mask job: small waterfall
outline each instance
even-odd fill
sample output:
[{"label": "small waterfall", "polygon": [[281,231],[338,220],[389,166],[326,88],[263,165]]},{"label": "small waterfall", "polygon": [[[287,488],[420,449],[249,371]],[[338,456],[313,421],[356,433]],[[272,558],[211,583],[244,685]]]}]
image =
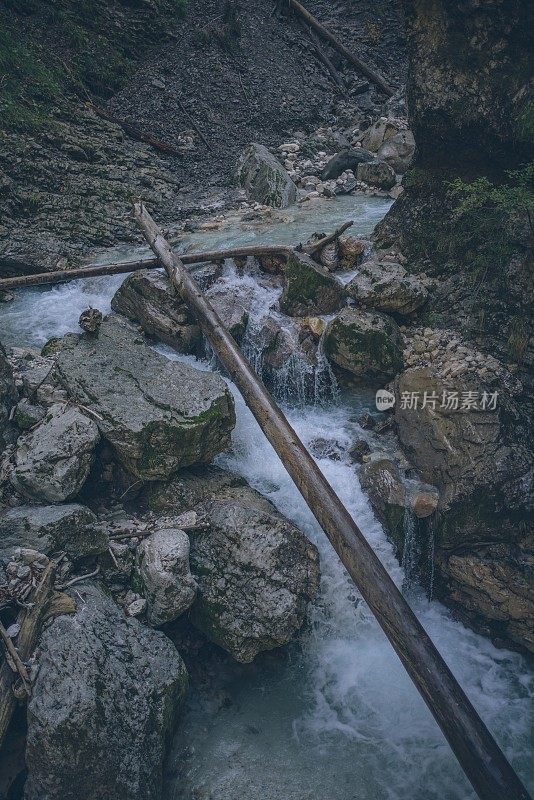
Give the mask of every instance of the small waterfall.
[{"label": "small waterfall", "polygon": [[401,564],[404,570],[403,591],[407,593],[412,592],[418,583],[420,550],[416,535],[417,531],[416,518],[412,511],[407,506],[404,511],[403,524],[403,528],[404,544]]},{"label": "small waterfall", "polygon": [[339,396],[339,387],[331,366],[326,356],[324,348],[324,343],[326,326],[320,337],[316,354],[317,361],[314,378],[314,406],[330,402],[335,402]]}]

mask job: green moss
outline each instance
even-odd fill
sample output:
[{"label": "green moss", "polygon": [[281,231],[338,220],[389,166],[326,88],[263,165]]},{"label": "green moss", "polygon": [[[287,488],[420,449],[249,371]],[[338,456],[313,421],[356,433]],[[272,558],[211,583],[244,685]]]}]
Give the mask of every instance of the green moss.
[{"label": "green moss", "polygon": [[281,310],[287,314],[302,315],[316,313],[328,313],[338,308],[344,296],[344,289],[329,275],[324,273],[321,267],[314,264],[306,258],[292,254],[287,260],[284,273],[285,277],[285,288],[280,303]]}]

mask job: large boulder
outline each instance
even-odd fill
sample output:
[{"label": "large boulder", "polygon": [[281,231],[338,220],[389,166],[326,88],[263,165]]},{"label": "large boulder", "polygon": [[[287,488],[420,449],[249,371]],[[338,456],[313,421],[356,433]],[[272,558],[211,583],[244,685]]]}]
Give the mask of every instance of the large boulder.
[{"label": "large boulder", "polygon": [[384,379],[392,377],[400,371],[403,365],[402,350],[402,340],[399,329],[394,321],[385,315],[348,307],[342,310],[327,326],[324,343],[325,351],[330,361],[345,370],[357,376],[366,376]]},{"label": "large boulder", "polygon": [[345,171],[350,170],[356,173],[359,164],[374,160],[374,154],[362,148],[347,148],[342,150],[335,155],[328,161],[321,174],[322,181],[336,179]]},{"label": "large boulder", "polygon": [[179,513],[190,510],[209,497],[217,494],[226,489],[246,485],[245,481],[242,477],[213,465],[207,465],[183,470],[169,481],[164,483],[155,483],[147,486],[145,492],[145,498],[150,510],[157,514],[174,513]]},{"label": "large boulder", "polygon": [[405,269],[400,264],[393,262],[379,262],[371,260],[364,263],[360,268],[357,275],[347,284],[346,291],[363,307],[404,316],[411,314],[425,304],[428,298],[428,291],[417,277],[409,275]]},{"label": "large boulder", "polygon": [[178,351],[184,353],[194,353],[201,339],[200,328],[186,306],[172,289],[166,275],[157,270],[142,270],[133,273],[124,281],[112,299],[111,304],[113,310],[140,324],[145,333],[166,343]]},{"label": "large boulder", "polygon": [[357,170],[357,179],[370,185],[387,190],[391,189],[396,183],[396,177],[394,169],[384,161],[375,160],[370,162],[359,164]]},{"label": "large boulder", "polygon": [[57,404],[50,407],[44,420],[34,429],[18,438],[14,465],[11,476],[12,483],[17,490],[28,497],[49,502],[61,502],[75,497],[82,487],[89,473],[94,457],[94,449],[100,438],[96,423],[76,408]]},{"label": "large boulder", "polygon": [[26,759],[28,774],[25,793],[26,800],[126,800],[160,800],[162,789],[163,762],[167,746],[187,684],[186,669],[176,649],[164,635],[124,616],[115,604],[98,586],[86,585],[76,587],[83,600],[76,598],[77,610],[75,616],[59,616],[43,631],[38,652],[36,676],[28,709],[28,725]]},{"label": "large boulder", "polygon": [[382,143],[377,152],[377,158],[381,161],[388,163],[397,174],[404,174],[409,168],[413,160],[415,151],[415,140],[413,134],[410,130],[399,131],[399,132]]},{"label": "large boulder", "polygon": [[6,511],[0,515],[0,558],[5,560],[12,556],[16,548],[22,547],[31,548],[47,555],[64,550],[72,560],[100,554],[108,549],[108,537],[102,528],[97,523],[97,518],[88,508],[78,504],[66,504],[64,505],[30,506],[20,506]]},{"label": "large boulder", "polygon": [[170,361],[151,349],[132,324],[120,316],[110,315],[102,324],[97,339],[86,336],[68,335],[63,340],[57,363],[59,374],[70,395],[93,411],[102,436],[107,440],[124,467],[141,480],[165,479],[181,468],[199,462],[207,462],[228,446],[235,418],[232,398],[222,378],[214,374],[198,370],[188,365]]},{"label": "large boulder", "polygon": [[198,597],[190,612],[191,620],[211,640],[226,650],[239,662],[251,662],[259,652],[286,644],[293,638],[304,622],[308,602],[313,599],[318,589],[319,571],[317,550],[295,526],[278,513],[270,503],[249,487],[240,487],[226,490],[200,504],[196,510],[209,524],[209,528],[191,535],[191,568],[199,583]]},{"label": "large boulder", "polygon": [[396,135],[399,129],[399,122],[393,119],[389,119],[382,117],[367,129],[361,141],[361,147],[376,153],[384,142],[388,141]]},{"label": "large boulder", "polygon": [[6,426],[8,422],[12,406],[18,401],[18,395],[14,381],[11,367],[7,359],[4,347],[0,344],[0,453],[5,445],[5,440],[4,435]]},{"label": "large boulder", "polygon": [[279,208],[284,208],[294,203],[297,196],[297,188],[282,165],[270,151],[264,146],[253,142],[243,153],[238,164],[237,174],[238,182],[246,190],[248,198],[260,203]]},{"label": "large boulder", "polygon": [[293,253],[288,257],[285,269],[285,286],[280,302],[280,309],[283,313],[293,316],[305,316],[331,313],[339,308],[344,297],[344,290],[342,284],[323,267],[315,262],[308,256],[302,253]]},{"label": "large boulder", "polygon": [[158,626],[174,620],[187,610],[195,600],[197,585],[190,572],[189,561],[190,544],[188,536],[184,531],[174,528],[164,528],[155,531],[143,540],[137,550],[137,574],[140,588],[148,603],[147,618],[151,625]]}]

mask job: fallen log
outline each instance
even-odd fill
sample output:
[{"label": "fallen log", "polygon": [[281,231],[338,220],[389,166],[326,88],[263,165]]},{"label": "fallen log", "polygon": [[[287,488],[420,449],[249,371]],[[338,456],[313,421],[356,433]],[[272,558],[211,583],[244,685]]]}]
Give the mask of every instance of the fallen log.
[{"label": "fallen log", "polygon": [[329,244],[339,238],[344,231],[351,227],[353,223],[352,221],[348,221],[337,229],[331,234],[324,236],[317,241],[310,245],[306,245],[298,248],[309,255],[312,256],[319,252]]},{"label": "fallen log", "polygon": [[[318,58],[325,67],[338,91],[343,94],[345,90],[343,83],[338,73],[327,54],[322,49],[318,38],[312,29],[308,27],[307,30],[315,52]],[[303,21],[303,26],[306,30],[306,26]]]},{"label": "fallen log", "polygon": [[[77,279],[127,273],[147,269],[161,268],[158,258],[152,258],[135,261],[121,262],[112,262],[100,265],[95,265],[74,269],[20,276],[10,278],[0,279],[0,292],[17,288],[23,288],[36,285],[55,284]],[[285,245],[277,246],[252,246],[232,248],[216,251],[193,252],[181,255],[184,264],[196,264],[234,258],[258,257],[273,255],[279,255],[286,256],[293,249]]]},{"label": "fallen log", "polygon": [[[21,611],[17,619],[20,629],[17,639],[17,663],[21,662],[25,670],[25,663],[31,656],[37,643],[42,625],[46,616],[48,604],[54,592],[53,586],[57,565],[54,561],[50,561],[44,571],[40,582],[36,589],[32,598],[30,607]],[[13,689],[13,681],[14,675],[6,657],[0,668],[0,751],[2,748],[11,719],[17,704],[17,698]]]},{"label": "fallen log", "polygon": [[415,615],[362,533],[248,362],[212,307],[185,268],[182,260],[172,250],[160,230],[142,204],[138,203],[134,208],[136,218],[148,243],[165,268],[172,286],[196,314],[200,326],[311,510],[391,643],[412,680],[438,723],[471,783],[482,800],[528,800],[528,793]]},{"label": "fallen log", "polygon": [[129,137],[133,139],[147,144],[154,149],[167,155],[177,156],[182,157],[183,155],[180,150],[143,132],[139,127],[126,121],[122,120],[105,109],[89,101],[88,105],[95,114],[101,118],[120,126]]},{"label": "fallen log", "polygon": [[325,40],[329,42],[338,52],[364,75],[377,86],[389,97],[393,96],[394,92],[381,76],[369,67],[356,56],[352,53],[297,0],[289,0],[289,6],[313,29]]}]

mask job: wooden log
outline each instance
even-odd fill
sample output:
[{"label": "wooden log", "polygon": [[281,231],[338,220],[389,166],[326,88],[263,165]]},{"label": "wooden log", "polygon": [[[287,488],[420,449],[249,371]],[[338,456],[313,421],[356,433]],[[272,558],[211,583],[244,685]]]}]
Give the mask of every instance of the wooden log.
[{"label": "wooden log", "polygon": [[352,53],[297,0],[289,0],[289,6],[313,29],[325,40],[329,42],[338,52],[364,75],[377,86],[389,97],[393,96],[394,92],[393,90],[380,75],[370,68],[356,56]]},{"label": "wooden log", "polygon": [[[20,629],[17,639],[17,649],[19,658],[22,663],[26,662],[34,651],[47,610],[48,602],[53,593],[53,584],[57,566],[56,562],[50,561],[44,571],[40,582],[31,599],[31,607],[21,611],[17,620],[20,625]],[[0,668],[0,749],[1,751],[10,722],[18,700],[13,692],[13,673],[5,658]]]},{"label": "wooden log", "polygon": [[434,716],[471,783],[482,800],[528,800],[528,793],[424,629],[383,566],[379,559],[263,384],[256,375],[218,316],[142,204],[138,203],[134,209],[135,216],[151,248],[165,267],[171,283],[195,313],[203,331],[308,505],[382,628],[421,695]]},{"label": "wooden log", "polygon": [[[0,291],[46,284],[55,284],[77,279],[127,273],[147,269],[162,268],[157,258],[152,258],[135,261],[121,262],[112,262],[105,264],[88,266],[75,269],[34,274],[0,279]],[[252,246],[232,248],[216,251],[192,252],[181,256],[183,263],[188,264],[196,264],[234,258],[258,257],[273,255],[287,256],[292,248],[285,245],[277,246]]]},{"label": "wooden log", "polygon": [[338,228],[333,233],[323,237],[311,245],[304,246],[301,248],[297,248],[311,256],[316,254],[329,244],[334,241],[346,230],[353,225],[353,221],[348,221]]},{"label": "wooden log", "polygon": [[[318,38],[312,29],[308,28],[308,33],[318,59],[322,62],[339,92],[343,94],[345,93],[345,88],[339,74],[328,56],[321,47]],[[302,25],[306,28],[305,24]]]}]

